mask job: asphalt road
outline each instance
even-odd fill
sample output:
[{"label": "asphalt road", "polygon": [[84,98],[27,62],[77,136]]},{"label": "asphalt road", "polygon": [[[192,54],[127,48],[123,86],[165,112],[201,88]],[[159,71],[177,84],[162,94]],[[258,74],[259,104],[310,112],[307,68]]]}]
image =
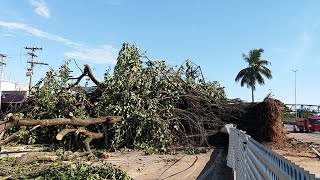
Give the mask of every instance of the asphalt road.
[{"label": "asphalt road", "polygon": [[286,132],[291,132],[287,135],[290,137],[292,137],[298,140],[300,140],[306,142],[311,142],[315,143],[320,144],[320,133],[319,131],[313,132],[304,132],[300,133],[299,131],[297,132],[293,132],[293,125],[291,125],[285,124],[284,128],[288,131]]}]

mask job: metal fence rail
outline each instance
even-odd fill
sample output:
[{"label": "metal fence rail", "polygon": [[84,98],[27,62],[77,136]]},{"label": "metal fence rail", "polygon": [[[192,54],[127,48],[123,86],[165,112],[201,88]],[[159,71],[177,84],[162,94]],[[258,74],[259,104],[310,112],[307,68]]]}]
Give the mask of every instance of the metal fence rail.
[{"label": "metal fence rail", "polygon": [[301,180],[313,180],[317,179],[314,174],[311,174],[307,171],[297,165],[274,152],[256,141],[242,131],[235,128],[228,128],[229,136],[229,147],[227,159],[227,165],[232,168],[235,172],[236,178],[240,180],[253,179],[263,179],[280,180],[284,179]]}]

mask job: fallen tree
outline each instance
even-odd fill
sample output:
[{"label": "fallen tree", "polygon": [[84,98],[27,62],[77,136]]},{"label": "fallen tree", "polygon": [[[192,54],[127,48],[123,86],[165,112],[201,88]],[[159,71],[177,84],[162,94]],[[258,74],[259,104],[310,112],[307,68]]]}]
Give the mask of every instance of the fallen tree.
[{"label": "fallen tree", "polygon": [[[84,65],[81,75],[74,78],[70,76],[69,61],[62,65],[58,71],[51,70],[33,89],[33,94],[19,107],[10,111],[14,114],[8,114],[5,123],[0,125],[0,134],[6,132],[8,138],[14,134],[16,140],[20,127],[31,128],[35,126],[41,126],[33,134],[36,143],[56,143],[54,139],[61,141],[68,139],[71,146],[75,146],[75,139],[67,134],[73,133],[77,136],[81,134],[85,135],[84,143],[87,152],[91,153],[90,143],[95,139],[105,141],[101,143],[93,144],[97,147],[102,145],[111,150],[119,149],[123,147],[145,149],[153,148],[164,152],[172,144],[205,146],[209,143],[207,138],[215,136],[226,123],[236,123],[239,128],[245,130],[259,141],[280,141],[285,138],[282,127],[280,125],[281,103],[271,98],[266,98],[262,103],[246,103],[233,101],[226,98],[224,90],[217,81],[205,82],[200,67],[187,60],[178,70],[166,65],[164,61],[152,61],[135,46],[124,43],[119,53],[113,74],[106,70],[103,82],[96,79],[88,65]],[[80,87],[79,83],[85,76],[89,77],[96,86],[89,89]]]}]

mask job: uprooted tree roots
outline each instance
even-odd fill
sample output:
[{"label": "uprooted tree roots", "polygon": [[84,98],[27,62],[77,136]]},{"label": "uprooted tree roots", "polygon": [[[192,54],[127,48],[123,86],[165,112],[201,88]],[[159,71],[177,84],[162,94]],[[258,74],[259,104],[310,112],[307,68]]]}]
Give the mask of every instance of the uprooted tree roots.
[{"label": "uprooted tree roots", "polygon": [[255,139],[261,142],[276,142],[281,143],[286,140],[286,134],[284,130],[282,125],[281,114],[284,109],[285,105],[278,100],[268,97],[266,97],[263,102],[257,103],[241,103],[237,105],[243,109],[243,112],[237,116],[237,118],[231,120],[231,122],[237,125],[237,128],[245,131]]},{"label": "uprooted tree roots", "polygon": [[[0,146],[16,139],[23,143],[57,143],[53,140],[68,141],[69,145],[75,146],[74,137],[80,135],[85,136],[84,142],[87,153],[91,154],[91,141],[95,139],[100,140],[94,147],[103,147],[113,150],[124,147],[144,149],[153,148],[157,150],[166,151],[168,147],[175,143],[182,145],[194,145],[203,146],[208,145],[208,137],[214,136],[226,123],[233,123],[259,141],[282,141],[285,137],[280,118],[282,103],[269,97],[260,103],[247,103],[232,101],[226,99],[224,90],[217,81],[205,82],[199,66],[194,65],[191,61],[187,61],[177,70],[167,66],[164,61],[150,61],[136,46],[125,43],[120,51],[113,74],[106,71],[103,82],[96,80],[89,66],[85,65],[81,75],[74,78],[70,78],[69,60],[57,71],[51,71],[33,87],[32,95],[18,107],[13,108],[7,111],[13,113],[6,116],[5,123],[0,125],[0,137],[6,132],[5,139],[0,142]],[[89,77],[96,86],[89,88],[83,88],[78,85],[85,75]],[[24,138],[24,136],[33,136],[33,141]],[[76,136],[67,136],[73,132]],[[70,83],[70,79],[76,81]],[[146,58],[146,62],[141,61]]]}]

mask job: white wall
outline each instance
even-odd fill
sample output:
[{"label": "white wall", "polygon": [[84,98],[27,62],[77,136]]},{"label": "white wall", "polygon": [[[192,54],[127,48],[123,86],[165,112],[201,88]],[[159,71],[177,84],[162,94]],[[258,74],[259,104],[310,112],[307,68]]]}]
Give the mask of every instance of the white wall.
[{"label": "white wall", "polygon": [[28,89],[28,84],[15,82],[4,80],[2,80],[1,87],[1,91],[27,91]]}]

